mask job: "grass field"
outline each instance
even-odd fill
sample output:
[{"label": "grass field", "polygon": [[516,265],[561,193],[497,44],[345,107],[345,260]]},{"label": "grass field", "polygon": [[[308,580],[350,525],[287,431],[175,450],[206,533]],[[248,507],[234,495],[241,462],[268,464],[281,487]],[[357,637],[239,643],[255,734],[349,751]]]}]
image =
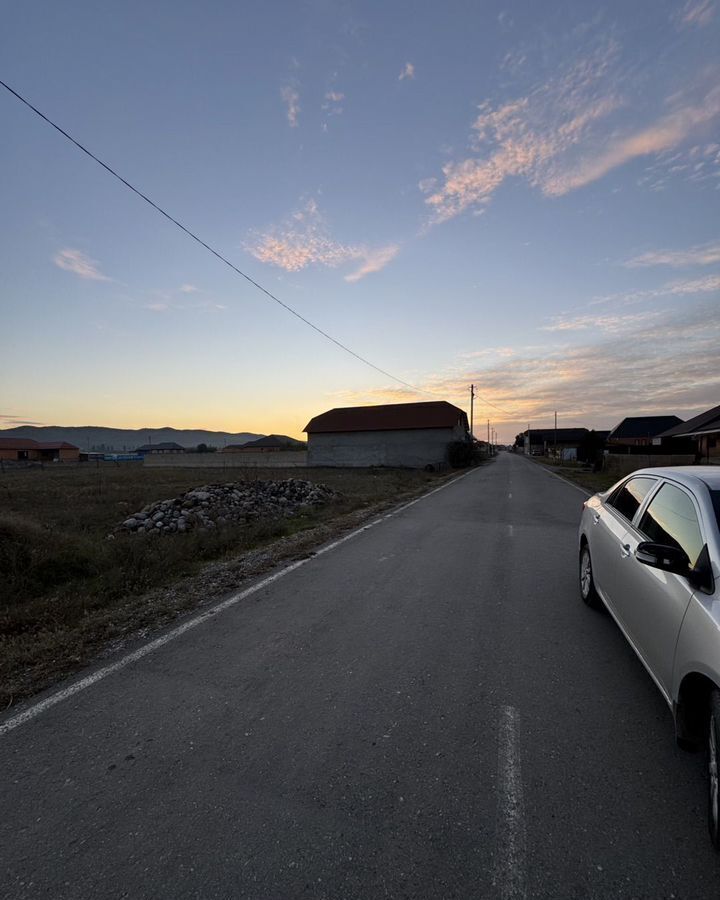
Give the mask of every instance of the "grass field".
[{"label": "grass field", "polygon": [[[398,501],[417,494],[449,476],[410,470],[293,469],[239,470],[146,469],[136,464],[57,466],[0,472],[0,710],[86,664],[104,647],[140,630],[166,621],[198,602],[192,597],[163,599],[158,590],[195,575],[212,561],[227,560],[282,538],[328,523],[339,523],[352,512]],[[123,534],[107,540],[114,528],[132,513],[154,501],[171,498],[200,485],[235,481],[301,478],[330,485],[338,494],[336,501],[304,515],[155,538]]]}]

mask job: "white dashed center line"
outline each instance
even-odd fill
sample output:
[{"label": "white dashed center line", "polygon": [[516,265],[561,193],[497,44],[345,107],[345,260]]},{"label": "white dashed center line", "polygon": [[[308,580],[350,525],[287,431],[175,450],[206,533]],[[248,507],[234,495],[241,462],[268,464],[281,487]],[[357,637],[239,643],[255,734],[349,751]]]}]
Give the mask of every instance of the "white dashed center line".
[{"label": "white dashed center line", "polygon": [[494,871],[494,883],[498,888],[502,900],[525,900],[527,893],[526,867],[525,863],[526,845],[523,794],[519,748],[519,714],[516,708],[505,705],[501,710],[498,731],[498,798],[497,841]]}]

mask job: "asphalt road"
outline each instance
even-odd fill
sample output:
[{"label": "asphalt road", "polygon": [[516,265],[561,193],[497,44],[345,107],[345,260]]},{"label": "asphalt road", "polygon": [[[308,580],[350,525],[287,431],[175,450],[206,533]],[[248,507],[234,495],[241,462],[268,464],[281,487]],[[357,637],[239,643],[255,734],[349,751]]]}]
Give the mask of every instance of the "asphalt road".
[{"label": "asphalt road", "polygon": [[720,896],[720,862],[706,838],[703,758],[675,749],[671,713],[610,618],[583,607],[576,593],[576,532],[583,495],[531,462],[502,453],[492,465],[481,468],[303,565],[190,631],[0,736],[0,896],[16,898],[363,898],[713,898]]}]

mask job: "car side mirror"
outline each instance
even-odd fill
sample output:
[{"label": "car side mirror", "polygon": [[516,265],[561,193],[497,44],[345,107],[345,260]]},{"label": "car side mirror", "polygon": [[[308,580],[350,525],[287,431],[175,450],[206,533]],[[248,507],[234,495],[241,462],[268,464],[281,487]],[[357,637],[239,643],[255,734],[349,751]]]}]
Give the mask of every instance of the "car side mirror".
[{"label": "car side mirror", "polygon": [[651,542],[640,542],[636,548],[635,557],[638,562],[648,566],[681,575],[687,575],[689,571],[689,560],[686,553],[682,549],[675,546]]}]

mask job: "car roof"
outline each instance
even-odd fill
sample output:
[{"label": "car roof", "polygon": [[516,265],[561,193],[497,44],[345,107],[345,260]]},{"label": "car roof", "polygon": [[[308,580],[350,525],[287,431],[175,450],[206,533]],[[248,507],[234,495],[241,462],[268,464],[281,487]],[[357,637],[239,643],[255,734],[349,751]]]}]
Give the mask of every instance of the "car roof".
[{"label": "car roof", "polygon": [[720,466],[712,465],[697,465],[691,466],[652,467],[637,470],[631,475],[650,475],[654,477],[663,477],[674,480],[690,488],[697,487],[700,482],[712,490],[720,490]]}]

